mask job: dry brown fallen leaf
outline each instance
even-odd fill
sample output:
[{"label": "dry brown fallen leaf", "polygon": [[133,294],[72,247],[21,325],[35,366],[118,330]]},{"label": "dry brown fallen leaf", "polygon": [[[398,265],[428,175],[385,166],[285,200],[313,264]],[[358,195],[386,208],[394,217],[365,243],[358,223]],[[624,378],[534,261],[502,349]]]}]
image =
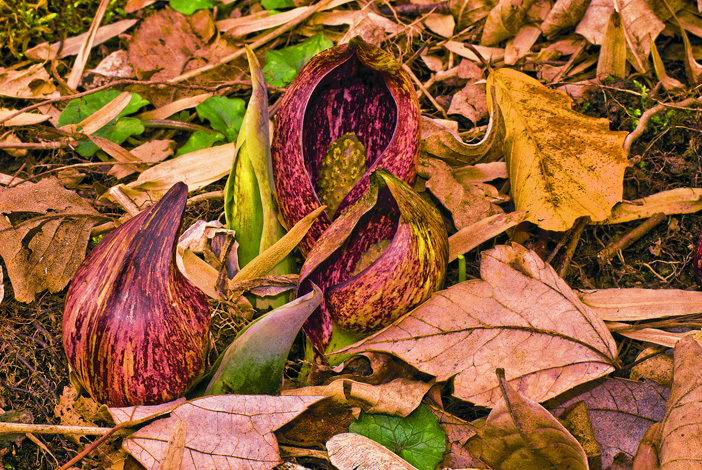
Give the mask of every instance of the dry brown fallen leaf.
[{"label": "dry brown fallen leaf", "polygon": [[587,307],[558,275],[533,252],[515,244],[511,246],[500,246],[482,253],[481,280],[466,281],[434,294],[429,300],[385,329],[341,351],[347,353],[378,351],[393,354],[421,371],[436,376],[438,382],[454,377],[454,396],[481,406],[493,407],[501,397],[494,372],[497,367],[506,368],[509,380],[526,396],[537,401],[547,400],[575,386],[613,372],[616,361],[616,344],[603,322]]},{"label": "dry brown fallen leaf", "polygon": [[574,26],[581,20],[591,0],[556,0],[552,8],[543,22],[540,27],[546,37],[551,38],[557,34],[560,30]]},{"label": "dry brown fallen leaf", "polygon": [[[609,122],[605,119],[597,119],[572,111],[572,100],[565,93],[547,88],[535,79],[515,70],[503,68],[490,73],[487,84],[488,89],[495,88],[496,100],[506,128],[506,136],[503,148],[508,167],[512,194],[517,210],[526,210],[529,214],[529,220],[545,230],[563,231],[568,230],[579,217],[588,216],[594,221],[602,221],[610,215],[613,206],[622,199],[624,170],[629,165],[623,146],[627,132],[609,131]],[[489,103],[493,96],[488,94]]]},{"label": "dry brown fallen leaf", "polygon": [[551,411],[558,417],[567,409],[578,402],[583,402],[588,410],[594,433],[601,450],[603,468],[609,467],[617,454],[623,453],[632,458],[643,435],[650,425],[662,419],[665,413],[665,404],[670,391],[665,387],[648,380],[641,382],[617,378],[609,378],[581,393],[569,392],[557,399],[561,402]]},{"label": "dry brown fallen leaf", "polygon": [[487,16],[480,43],[485,46],[495,45],[508,38],[515,36],[524,22],[527,12],[534,2],[534,0],[499,0],[496,5],[490,11]]},{"label": "dry brown fallen leaf", "polygon": [[10,70],[0,67],[0,96],[4,96],[12,98],[27,99],[46,98],[57,90],[51,78],[45,68],[43,64],[37,63],[25,69],[17,70]]},{"label": "dry brown fallen leaf", "polygon": [[382,445],[364,436],[351,433],[342,433],[331,438],[326,444],[330,460],[334,466],[340,470],[417,470],[416,468]]},{"label": "dry brown fallen leaf", "polygon": [[0,253],[6,265],[16,300],[23,302],[33,302],[36,294],[46,289],[53,293],[60,291],[68,284],[84,257],[92,227],[103,218],[94,208],[74,192],[64,189],[56,178],[47,178],[37,183],[26,183],[10,188],[3,188],[0,192],[0,242]]},{"label": "dry brown fallen leaf", "polygon": [[695,213],[702,210],[702,188],[675,188],[675,189],[659,192],[644,198],[631,201],[621,202],[614,207],[610,216],[601,223],[605,224],[610,224],[621,223],[648,218],[657,213],[662,213],[667,215]]},{"label": "dry brown fallen leaf", "polygon": [[674,357],[674,380],[664,419],[661,423],[660,428],[658,451],[660,470],[689,470],[702,468],[702,409],[702,372],[699,365],[700,358],[702,354],[702,333],[698,331],[687,336],[679,341],[675,348]]},{"label": "dry brown fallen leaf", "polygon": [[[171,468],[161,466],[165,459],[178,461],[178,456],[172,456],[174,452],[180,452],[181,465],[177,467],[183,470],[198,469],[212,469],[268,470],[280,463],[277,440],[273,432],[297,416],[323,397],[284,397],[253,395],[219,395],[196,399],[182,403],[170,411],[170,416],[156,420],[130,435],[123,443],[123,447],[148,469]],[[147,416],[154,407],[141,407],[119,408],[109,410],[117,424],[126,421]],[[185,436],[175,435],[179,427]],[[177,445],[179,436],[183,445]],[[164,407],[156,408],[160,412]]]},{"label": "dry brown fallen leaf", "polygon": [[525,397],[507,383],[503,373],[499,378],[503,396],[487,417],[482,438],[483,450],[480,458],[493,468],[504,470],[541,470],[546,468],[577,470],[588,470],[587,456],[579,443],[558,420],[539,404]]}]

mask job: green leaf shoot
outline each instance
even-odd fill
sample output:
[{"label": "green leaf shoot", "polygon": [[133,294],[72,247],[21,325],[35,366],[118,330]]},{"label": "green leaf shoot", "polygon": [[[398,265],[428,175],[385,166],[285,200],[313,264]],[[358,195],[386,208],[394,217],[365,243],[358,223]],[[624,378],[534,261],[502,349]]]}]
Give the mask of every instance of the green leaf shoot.
[{"label": "green leaf shoot", "polygon": [[266,57],[266,64],[263,68],[266,77],[266,81],[269,85],[277,87],[285,87],[294,79],[305,64],[315,55],[333,46],[332,41],[326,38],[320,33],[296,45],[276,50],[268,51]]}]

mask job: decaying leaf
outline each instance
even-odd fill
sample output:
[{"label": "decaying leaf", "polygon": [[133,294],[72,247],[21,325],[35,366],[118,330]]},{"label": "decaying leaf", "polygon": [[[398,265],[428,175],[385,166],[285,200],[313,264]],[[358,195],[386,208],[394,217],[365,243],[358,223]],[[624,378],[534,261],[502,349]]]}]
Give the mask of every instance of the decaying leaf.
[{"label": "decaying leaf", "polygon": [[621,452],[633,458],[641,438],[650,425],[662,419],[665,413],[665,404],[670,390],[649,380],[641,382],[617,378],[607,378],[599,384],[582,393],[570,392],[559,398],[560,404],[551,410],[558,417],[567,409],[579,402],[584,403],[588,411],[596,439],[600,446],[603,468],[610,467],[615,456]]},{"label": "decaying leaf", "polygon": [[630,53],[633,55],[634,59],[631,63],[640,72],[644,72],[648,70],[648,56],[650,53],[650,41],[654,41],[665,27],[663,23],[654,13],[646,0],[614,0],[615,8],[620,12]]},{"label": "decaying leaf", "polygon": [[488,115],[488,109],[484,85],[475,83],[470,83],[453,95],[449,109],[447,114],[459,114],[465,117],[475,124]]},{"label": "decaying leaf", "polygon": [[503,398],[495,406],[487,418],[483,435],[483,450],[481,459],[494,468],[505,470],[539,470],[549,468],[557,469],[566,468],[570,470],[588,470],[587,457],[582,447],[560,422],[539,404],[521,394],[506,382],[504,375],[502,369],[499,377]]},{"label": "decaying leaf", "polygon": [[619,12],[613,10],[607,23],[598,60],[596,77],[602,81],[609,76],[622,78],[625,76],[627,49],[626,37]]},{"label": "decaying leaf", "polygon": [[[37,124],[48,120],[52,117],[46,114],[30,113],[22,113],[2,123],[2,126],[27,126]],[[4,119],[9,116],[15,114],[17,110],[13,110],[5,108],[0,108],[0,119]]]},{"label": "decaying leaf", "polygon": [[488,79],[488,88],[495,87],[498,108],[503,116],[506,129],[504,152],[507,161],[512,193],[517,210],[526,210],[530,221],[547,230],[562,231],[569,229],[578,217],[588,216],[594,221],[601,221],[609,217],[612,207],[622,199],[624,171],[628,163],[623,146],[626,132],[609,131],[607,119],[596,119],[577,113],[571,109],[572,100],[564,93],[546,88],[536,80],[520,72],[504,68],[493,72]]},{"label": "decaying leaf", "polygon": [[[129,44],[129,61],[139,79],[167,80],[175,77],[186,71],[198,68],[206,64],[213,63],[237,50],[224,36],[217,36],[211,10],[201,10],[190,16],[183,15],[169,8],[163,8],[150,14],[143,19],[131,36]],[[197,89],[176,89],[153,87],[147,87],[139,91],[157,107],[183,97],[196,95],[201,92]],[[206,84],[231,80],[242,72],[232,64],[228,63],[193,78],[192,83]]]},{"label": "decaying leaf", "polygon": [[526,220],[527,213],[523,211],[518,211],[507,214],[498,214],[483,219],[472,225],[461,229],[457,232],[449,237],[449,262],[453,261],[460,255],[468,252],[475,248],[482,243],[487,241]]},{"label": "decaying leaf", "polygon": [[[181,404],[170,411],[170,416],[156,420],[129,436],[123,443],[123,447],[149,470],[159,469],[166,458],[174,434],[177,430],[176,424],[182,420],[185,424],[185,437],[181,470],[208,468],[233,468],[245,470],[269,470],[280,462],[277,441],[273,432],[323,397],[282,397],[255,395],[222,395],[196,399]],[[141,408],[148,415],[153,407],[110,408],[110,412],[117,422],[123,421],[125,416],[131,417]],[[172,403],[163,409],[168,410],[173,407]]]},{"label": "decaying leaf", "polygon": [[84,257],[92,227],[103,218],[95,209],[74,192],[64,189],[56,178],[47,178],[37,183],[29,182],[0,191],[0,245],[0,253],[6,265],[16,300],[23,302],[32,302],[38,292],[48,289],[55,294],[68,284]]},{"label": "decaying leaf", "polygon": [[664,419],[661,424],[658,452],[660,464],[660,470],[686,470],[699,468],[702,461],[702,446],[699,445],[702,440],[702,372],[699,365],[699,359],[702,354],[702,334],[698,331],[683,338],[675,347],[674,358],[674,380]]},{"label": "decaying leaf", "polygon": [[456,21],[456,31],[461,31],[471,26],[486,17],[490,11],[496,4],[496,0],[449,0],[449,6],[450,10]]},{"label": "decaying leaf", "polygon": [[591,0],[582,19],[576,28],[575,32],[584,37],[593,45],[601,45],[605,32],[606,26],[611,14],[614,10],[614,5],[613,0]]},{"label": "decaying leaf", "polygon": [[477,428],[471,424],[443,410],[430,406],[431,411],[437,416],[440,425],[447,435],[448,443],[448,449],[441,464],[441,468],[488,468],[483,462],[467,448],[466,444],[470,438],[476,434]]},{"label": "decaying leaf", "polygon": [[383,330],[339,352],[352,353],[372,350],[390,353],[442,381],[454,376],[454,396],[481,406],[494,406],[501,397],[494,373],[495,368],[504,367],[508,371],[510,380],[526,397],[542,402],[575,386],[602,376],[612,371],[616,355],[616,346],[604,323],[588,307],[584,306],[561,278],[534,253],[518,245],[498,247],[482,253],[481,272],[482,280],[466,281],[434,294],[428,301]]}]

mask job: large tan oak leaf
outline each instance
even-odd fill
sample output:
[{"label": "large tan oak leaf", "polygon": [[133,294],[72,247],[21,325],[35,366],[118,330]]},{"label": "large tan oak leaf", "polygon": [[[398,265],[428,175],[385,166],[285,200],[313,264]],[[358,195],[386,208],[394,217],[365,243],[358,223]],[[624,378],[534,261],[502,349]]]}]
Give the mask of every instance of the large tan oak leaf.
[{"label": "large tan oak leaf", "polygon": [[[129,436],[123,443],[123,447],[137,459],[146,469],[177,468],[184,470],[213,470],[228,469],[251,470],[270,470],[281,462],[277,440],[273,432],[296,417],[314,403],[324,398],[320,396],[291,396],[285,397],[257,395],[215,395],[184,402],[170,411],[170,416],[156,420]],[[110,412],[118,424],[127,421],[142,421],[153,411],[154,417],[164,412],[164,404],[153,407],[143,406],[124,408],[111,408]]]},{"label": "large tan oak leaf", "polygon": [[538,402],[547,400],[575,386],[613,372],[616,359],[616,344],[602,320],[587,307],[558,275],[533,252],[516,245],[499,247],[482,253],[481,280],[466,281],[434,294],[428,301],[381,331],[341,351],[347,353],[378,351],[393,354],[422,371],[435,376],[439,382],[454,377],[454,396],[481,406],[493,407],[501,396],[495,372],[497,368],[505,369],[508,381],[522,394]]},{"label": "large tan oak leaf", "polygon": [[507,162],[512,194],[517,210],[528,211],[528,220],[547,230],[562,231],[569,229],[577,218],[588,215],[593,222],[602,221],[610,215],[612,207],[622,199],[624,171],[628,163],[623,144],[627,133],[610,131],[608,121],[579,114],[571,109],[572,100],[564,93],[547,88],[533,78],[512,69],[500,69],[491,73],[487,82],[488,89],[495,87],[496,102],[503,116],[506,132],[503,151]]}]

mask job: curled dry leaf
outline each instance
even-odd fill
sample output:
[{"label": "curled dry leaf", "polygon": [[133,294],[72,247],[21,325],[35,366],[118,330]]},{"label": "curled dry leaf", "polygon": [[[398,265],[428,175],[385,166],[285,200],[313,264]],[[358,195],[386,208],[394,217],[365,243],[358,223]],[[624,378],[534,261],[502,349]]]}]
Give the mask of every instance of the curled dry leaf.
[{"label": "curled dry leaf", "polygon": [[660,192],[647,197],[631,201],[618,203],[613,209],[611,215],[601,223],[608,224],[622,223],[650,217],[658,213],[662,213],[667,215],[695,213],[702,210],[702,188],[678,188]]},{"label": "curled dry leaf", "polygon": [[482,253],[481,280],[466,281],[434,294],[428,301],[383,330],[341,351],[346,354],[372,350],[391,353],[442,382],[454,376],[454,396],[481,406],[493,406],[501,398],[494,370],[501,366],[509,371],[511,382],[526,396],[538,401],[547,400],[575,386],[602,376],[614,370],[617,346],[603,322],[587,307],[558,275],[534,253],[518,245],[498,247]]},{"label": "curled dry leaf", "polygon": [[449,0],[449,8],[456,21],[456,31],[459,32],[471,26],[486,17],[496,3],[496,0]]},{"label": "curled dry leaf", "polygon": [[702,292],[696,291],[688,291],[676,289],[657,289],[623,288],[621,289],[605,289],[578,292],[579,298],[604,320],[609,321],[639,321],[702,313]]},{"label": "curled dry leaf", "polygon": [[375,385],[345,379],[338,379],[327,385],[306,387],[284,391],[283,395],[289,395],[299,396],[304,395],[329,396],[338,404],[344,406],[359,406],[367,413],[380,413],[403,417],[407,416],[418,407],[427,392],[432,387],[433,383],[425,383],[402,378],[397,378],[391,382]]},{"label": "curled dry leaf", "polygon": [[[166,458],[179,422],[184,421],[185,433],[181,470],[202,468],[256,470],[271,469],[280,462],[277,441],[273,431],[290,421],[323,397],[283,397],[252,395],[220,395],[191,400],[172,409],[172,404],[158,410],[172,410],[169,417],[159,419],[138,430],[123,442],[123,447],[149,470],[157,470]],[[134,414],[138,412],[147,415],[153,406],[109,409],[116,422],[133,419]]]},{"label": "curled dry leaf", "polygon": [[588,470],[587,456],[579,443],[555,417],[539,404],[521,394],[506,382],[503,371],[499,370],[502,374],[499,378],[503,399],[499,401],[487,417],[483,434],[483,450],[481,459],[493,468],[504,470],[539,470],[547,468],[577,470]]},{"label": "curled dry leaf", "polygon": [[[493,72],[488,79],[488,89],[495,88],[496,101],[506,127],[506,136],[503,148],[508,167],[512,193],[517,210],[526,210],[529,214],[528,220],[547,230],[562,231],[569,229],[578,217],[588,216],[594,221],[602,221],[609,216],[613,206],[622,199],[624,170],[628,166],[623,144],[627,133],[610,131],[607,120],[588,117],[571,110],[572,101],[565,93],[549,89],[536,80],[520,72],[504,68]],[[493,96],[488,94],[489,103]]]},{"label": "curled dry leaf", "polygon": [[[46,289],[55,292],[62,290],[70,281],[84,257],[92,227],[103,218],[93,207],[75,193],[64,189],[56,178],[48,178],[36,183],[28,182],[0,191],[0,233],[0,253],[6,265],[16,300],[29,303],[35,299],[36,294]],[[21,222],[13,220],[20,213],[31,217]]]},{"label": "curled dry leaf", "polygon": [[702,372],[699,365],[699,359],[702,355],[702,335],[699,331],[685,337],[677,343],[674,354],[674,380],[664,419],[661,424],[659,451],[660,470],[686,470],[699,468],[702,461],[702,408]]},{"label": "curled dry leaf", "polygon": [[417,470],[417,469],[385,447],[366,437],[351,433],[342,433],[331,438],[326,444],[330,460],[334,466],[340,470]]},{"label": "curled dry leaf", "polygon": [[487,17],[480,43],[485,46],[491,46],[516,35],[526,18],[527,12],[535,0],[499,0],[496,6],[492,8]]},{"label": "curled dry leaf", "polygon": [[446,432],[448,443],[448,449],[442,462],[442,467],[457,468],[488,468],[483,462],[467,448],[466,443],[471,437],[475,436],[478,430],[475,426],[443,410],[441,410],[430,405],[429,409],[438,417],[440,427]]},{"label": "curled dry leaf", "polygon": [[643,435],[652,424],[662,419],[665,413],[665,404],[669,394],[668,388],[647,380],[642,382],[617,378],[607,378],[595,387],[579,393],[569,392],[557,399],[560,403],[551,410],[554,415],[559,416],[568,409],[579,402],[584,403],[591,420],[594,434],[600,446],[603,468],[608,468],[612,463],[615,456],[620,453],[633,457]]}]

